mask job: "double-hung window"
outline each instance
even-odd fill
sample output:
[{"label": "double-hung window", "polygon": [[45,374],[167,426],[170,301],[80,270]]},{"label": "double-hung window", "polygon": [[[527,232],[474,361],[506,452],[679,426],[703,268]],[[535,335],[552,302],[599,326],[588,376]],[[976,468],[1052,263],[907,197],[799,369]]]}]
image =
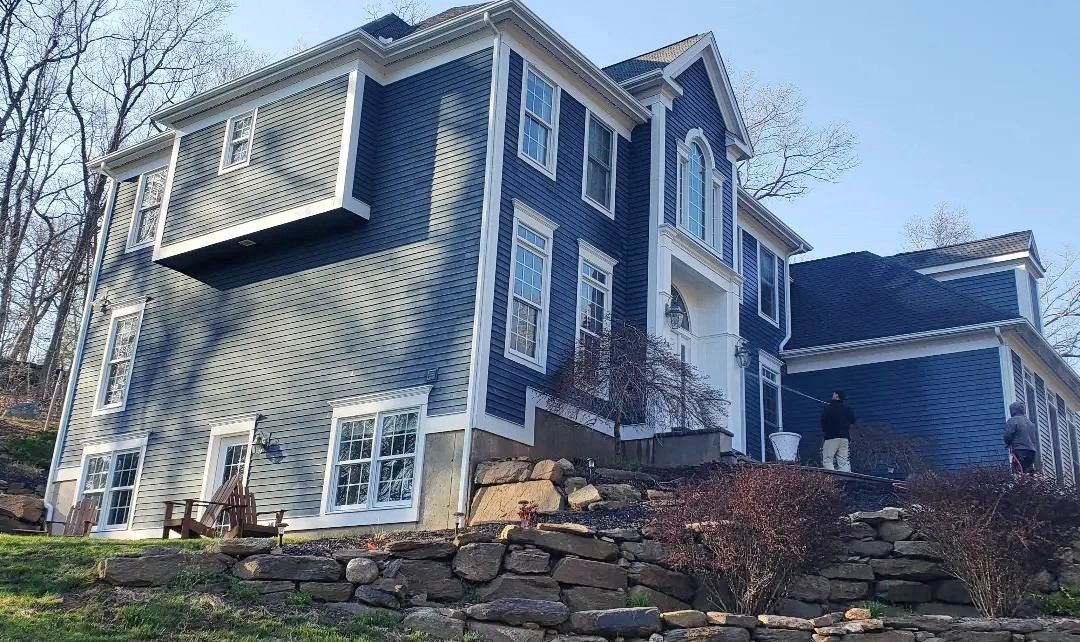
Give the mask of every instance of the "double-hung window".
[{"label": "double-hung window", "polygon": [[556,226],[541,215],[518,203],[515,210],[506,338],[506,357],[523,363],[543,372],[546,364],[546,354],[549,288],[553,233]]},{"label": "double-hung window", "polygon": [[781,429],[780,370],[779,365],[761,357],[759,361],[761,405],[761,416],[764,434],[768,435]]},{"label": "double-hung window", "polygon": [[599,120],[592,113],[588,113],[585,149],[585,175],[583,183],[583,197],[608,215],[613,217],[614,208],[613,204],[614,198],[616,146],[616,138],[613,130]]},{"label": "double-hung window", "polygon": [[156,238],[158,225],[160,218],[166,175],[166,168],[160,168],[144,174],[140,177],[127,245],[127,250],[133,250],[152,245]]},{"label": "double-hung window", "polygon": [[413,500],[416,477],[416,461],[419,441],[420,407],[354,416],[344,416],[337,419],[336,433],[337,437],[332,475],[331,506],[337,510],[410,506]]},{"label": "double-hung window", "polygon": [[99,510],[96,530],[110,530],[127,528],[134,508],[136,490],[141,464],[145,453],[146,437],[141,437],[113,444],[95,444],[84,448],[83,470],[80,487],[80,499],[89,499]]},{"label": "double-hung window", "polygon": [[597,341],[610,326],[610,319],[612,300],[612,275],[615,261],[583,240],[579,240],[579,272],[577,318],[577,340],[580,345]]},{"label": "double-hung window", "polygon": [[226,125],[225,139],[220,167],[220,172],[246,166],[250,160],[256,113],[255,109],[229,118]]},{"label": "double-hung window", "polygon": [[103,359],[94,414],[122,411],[126,405],[135,354],[139,337],[144,305],[141,303],[116,309],[111,315]]},{"label": "double-hung window", "polygon": [[758,279],[759,289],[758,287],[759,311],[760,315],[775,324],[779,322],[779,270],[777,256],[762,244],[759,243]]},{"label": "double-hung window", "polygon": [[530,65],[525,64],[522,93],[521,124],[519,135],[519,154],[530,161],[554,179],[556,168],[559,88]]}]

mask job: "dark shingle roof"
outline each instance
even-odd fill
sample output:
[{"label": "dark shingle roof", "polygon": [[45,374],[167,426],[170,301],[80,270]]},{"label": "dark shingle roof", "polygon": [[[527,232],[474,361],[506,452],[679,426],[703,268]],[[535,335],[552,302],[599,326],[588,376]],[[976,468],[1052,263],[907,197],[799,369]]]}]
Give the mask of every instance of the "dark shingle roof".
[{"label": "dark shingle roof", "polygon": [[930,277],[918,273],[896,260],[865,252],[849,254],[791,265],[792,281],[791,287],[793,334],[786,348],[796,349],[923,332],[1011,319],[1015,316],[969,297]]},{"label": "dark shingle roof", "polygon": [[1032,231],[1022,231],[953,245],[896,254],[892,258],[913,269],[918,269],[1009,254],[1031,250],[1035,262],[1041,265],[1034,244]]},{"label": "dark shingle roof", "polygon": [[664,67],[672,62],[686,51],[705,35],[699,34],[654,50],[628,59],[603,68],[604,72],[616,82],[621,82]]},{"label": "dark shingle roof", "polygon": [[361,26],[362,30],[377,38],[398,39],[419,31],[433,27],[482,6],[482,3],[453,7],[421,21],[415,25],[411,25],[395,14],[389,13],[373,21]]}]

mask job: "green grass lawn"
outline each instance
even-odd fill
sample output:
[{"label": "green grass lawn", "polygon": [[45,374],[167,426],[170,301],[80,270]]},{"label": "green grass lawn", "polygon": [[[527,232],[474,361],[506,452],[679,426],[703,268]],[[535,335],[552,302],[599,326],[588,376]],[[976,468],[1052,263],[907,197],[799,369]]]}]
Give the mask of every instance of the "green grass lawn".
[{"label": "green grass lawn", "polygon": [[153,540],[130,543],[78,538],[0,536],[0,642],[46,640],[54,642],[164,640],[202,641],[276,640],[332,642],[349,640],[379,642],[398,638],[386,628],[387,623],[365,618],[349,618],[333,611],[308,604],[299,599],[287,605],[262,605],[240,591],[229,577],[179,577],[172,587],[157,589],[118,589],[95,581],[97,563],[111,555],[134,552],[147,545],[163,545],[200,550],[206,543]]}]

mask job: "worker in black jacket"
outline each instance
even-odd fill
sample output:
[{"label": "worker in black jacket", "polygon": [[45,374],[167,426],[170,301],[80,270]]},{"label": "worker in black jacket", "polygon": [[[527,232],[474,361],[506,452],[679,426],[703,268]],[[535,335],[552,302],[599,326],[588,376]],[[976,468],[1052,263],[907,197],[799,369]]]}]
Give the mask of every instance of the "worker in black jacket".
[{"label": "worker in black jacket", "polygon": [[849,443],[851,426],[855,423],[856,417],[852,410],[845,405],[846,393],[842,390],[835,390],[832,395],[831,401],[826,406],[821,416],[821,426],[824,436],[824,441],[822,454],[823,468],[830,470],[836,470],[851,472]]}]

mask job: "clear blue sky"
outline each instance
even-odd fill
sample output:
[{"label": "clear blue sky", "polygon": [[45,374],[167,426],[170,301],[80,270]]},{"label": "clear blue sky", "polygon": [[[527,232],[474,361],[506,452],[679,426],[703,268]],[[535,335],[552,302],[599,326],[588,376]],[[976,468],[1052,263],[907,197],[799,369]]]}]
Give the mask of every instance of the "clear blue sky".
[{"label": "clear blue sky", "polygon": [[[862,249],[886,254],[901,250],[903,223],[913,215],[928,215],[942,200],[966,209],[981,235],[1033,228],[1045,258],[1070,243],[1080,247],[1080,209],[1075,205],[1080,185],[1080,73],[1080,2],[1039,0],[1021,3],[1000,0],[886,1],[716,0],[645,2],[639,0],[525,0],[534,11],[601,66],[703,31],[713,30],[729,67],[754,72],[760,82],[794,82],[806,97],[809,121],[846,121],[859,138],[860,165],[835,184],[823,184],[796,201],[766,201],[769,206],[810,240],[818,257]],[[312,45],[366,22],[363,1],[326,1],[240,0],[228,24],[250,46],[276,57],[303,43]],[[430,14],[461,3],[429,0]]]}]

